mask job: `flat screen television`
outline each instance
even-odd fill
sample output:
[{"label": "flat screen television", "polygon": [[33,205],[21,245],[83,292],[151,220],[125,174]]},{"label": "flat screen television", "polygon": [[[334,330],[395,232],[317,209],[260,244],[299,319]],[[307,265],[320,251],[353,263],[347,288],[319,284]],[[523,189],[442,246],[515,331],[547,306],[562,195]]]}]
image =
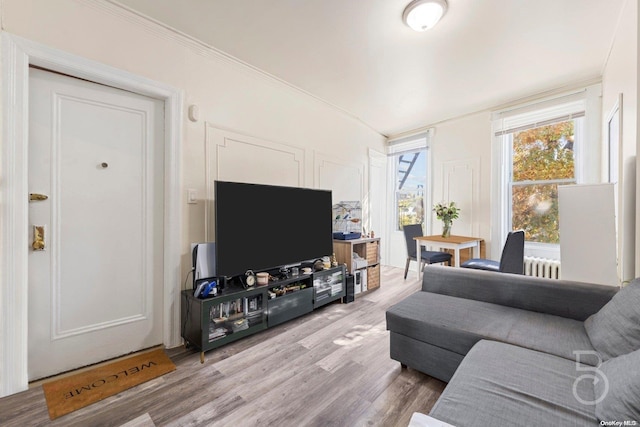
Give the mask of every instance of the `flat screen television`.
[{"label": "flat screen television", "polygon": [[247,270],[260,271],[273,269],[327,256],[333,252],[332,233],[332,198],[331,191],[313,189],[219,181],[215,181],[215,221],[216,267],[218,276],[234,276],[244,274]]}]

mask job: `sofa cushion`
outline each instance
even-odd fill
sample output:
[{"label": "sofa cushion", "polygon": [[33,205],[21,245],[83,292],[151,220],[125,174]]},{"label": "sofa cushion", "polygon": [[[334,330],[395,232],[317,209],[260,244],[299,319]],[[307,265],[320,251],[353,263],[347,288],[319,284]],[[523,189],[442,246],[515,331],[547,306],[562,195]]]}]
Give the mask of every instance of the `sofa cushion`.
[{"label": "sofa cushion", "polygon": [[391,307],[386,311],[387,329],[420,341],[453,351],[464,356],[481,338],[489,337],[500,340],[505,340],[513,323],[517,320],[513,309],[503,306],[427,292],[419,291]]},{"label": "sofa cushion", "polygon": [[629,353],[640,348],[640,279],[636,279],[627,286],[623,288],[600,310],[585,321],[585,328],[593,346],[601,355],[603,360]]},{"label": "sofa cushion", "polygon": [[[495,341],[482,340],[475,345],[464,359],[451,380],[429,414],[435,418],[457,426],[494,426],[569,425],[573,426],[598,425],[595,415],[594,406],[580,401],[594,401],[593,384],[589,381],[575,381],[584,372],[576,371],[576,362],[555,356]],[[579,400],[575,398],[572,391],[575,382]]]},{"label": "sofa cushion", "polygon": [[598,419],[602,421],[633,421],[640,422],[640,349],[631,353],[607,360],[599,368],[606,380],[594,381],[595,395],[596,399],[595,412]]},{"label": "sofa cushion", "polygon": [[555,355],[574,361],[578,359],[581,363],[594,366],[601,362],[597,355],[588,353],[595,351],[585,330],[583,322],[551,315],[532,312],[522,310],[517,319],[512,326],[506,339],[502,341],[523,347]]},{"label": "sofa cushion", "polygon": [[[464,355],[480,340],[484,338],[505,342],[557,355],[571,360],[575,359],[574,350],[594,350],[580,321],[485,302],[420,291],[387,309],[387,329],[406,336]],[[598,360],[581,360],[585,363],[597,364]]]}]

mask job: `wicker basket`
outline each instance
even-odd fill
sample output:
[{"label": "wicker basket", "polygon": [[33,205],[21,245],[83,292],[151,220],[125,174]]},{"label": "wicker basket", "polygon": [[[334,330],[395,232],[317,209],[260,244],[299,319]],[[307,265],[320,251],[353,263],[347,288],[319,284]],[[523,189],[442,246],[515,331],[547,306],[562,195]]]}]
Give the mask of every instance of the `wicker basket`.
[{"label": "wicker basket", "polygon": [[366,255],[365,257],[368,262],[368,264],[374,264],[378,263],[379,259],[379,246],[378,242],[369,242],[367,243],[366,244]]},{"label": "wicker basket", "polygon": [[375,265],[377,266],[367,267],[367,289],[369,290],[377,288],[380,286],[380,265]]}]

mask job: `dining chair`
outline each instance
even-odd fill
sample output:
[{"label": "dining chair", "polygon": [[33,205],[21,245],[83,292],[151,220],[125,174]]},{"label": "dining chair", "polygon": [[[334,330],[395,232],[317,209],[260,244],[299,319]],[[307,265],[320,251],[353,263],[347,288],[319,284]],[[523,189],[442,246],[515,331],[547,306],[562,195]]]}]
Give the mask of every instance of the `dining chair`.
[{"label": "dining chair", "polygon": [[478,258],[471,259],[461,264],[461,268],[469,268],[490,271],[518,274],[524,274],[524,250],[525,234],[523,230],[516,230],[508,233],[502,252],[500,262],[494,260]]},{"label": "dining chair", "polygon": [[[415,237],[423,236],[422,226],[419,224],[412,224],[410,225],[405,225],[403,229],[405,237],[407,250],[407,256],[404,274],[404,279],[406,279],[411,259],[417,262],[417,251]],[[427,264],[443,263],[447,262],[450,267],[452,264],[452,256],[450,253],[437,251],[427,251],[426,248],[421,250],[421,260]]]}]

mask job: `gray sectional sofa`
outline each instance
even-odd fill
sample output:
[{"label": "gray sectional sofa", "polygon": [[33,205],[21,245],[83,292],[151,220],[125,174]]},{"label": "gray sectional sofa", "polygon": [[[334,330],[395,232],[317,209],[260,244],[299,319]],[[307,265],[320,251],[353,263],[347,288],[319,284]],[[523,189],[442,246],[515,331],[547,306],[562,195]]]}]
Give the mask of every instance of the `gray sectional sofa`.
[{"label": "gray sectional sofa", "polygon": [[640,426],[640,281],[635,281],[618,292],[616,287],[466,269],[427,265],[424,270],[422,289],[389,309],[386,314],[391,343],[391,359],[449,383],[429,415],[438,420],[457,426],[604,425],[608,422],[634,422]]}]

